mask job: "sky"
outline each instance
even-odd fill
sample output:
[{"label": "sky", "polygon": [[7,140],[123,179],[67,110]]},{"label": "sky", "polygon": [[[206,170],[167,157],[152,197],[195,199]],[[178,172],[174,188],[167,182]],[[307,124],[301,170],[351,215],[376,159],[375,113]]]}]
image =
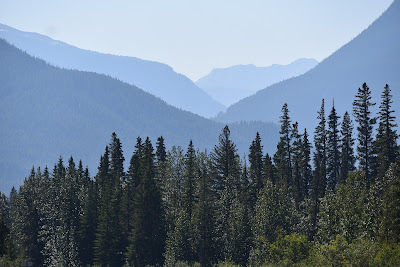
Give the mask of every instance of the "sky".
[{"label": "sky", "polygon": [[0,0],[0,22],[23,31],[36,32],[81,48],[106,53],[136,57],[168,64],[177,72],[185,75],[195,81],[206,75],[214,68],[222,68],[240,64],[253,64],[257,66],[268,66],[272,64],[287,64],[299,58],[314,58],[321,61],[355,37],[367,27],[389,7],[393,0],[231,0],[158,0],[111,0]]}]

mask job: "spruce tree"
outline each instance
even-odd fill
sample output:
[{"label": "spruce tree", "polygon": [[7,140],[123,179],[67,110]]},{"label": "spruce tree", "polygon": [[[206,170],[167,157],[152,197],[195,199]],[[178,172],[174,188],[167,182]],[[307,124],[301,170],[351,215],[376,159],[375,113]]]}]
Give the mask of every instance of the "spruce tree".
[{"label": "spruce tree", "polygon": [[155,178],[155,166],[153,148],[148,136],[143,145],[143,157],[141,163],[141,170],[142,178],[135,196],[133,221],[132,222],[132,230],[129,239],[129,243],[126,254],[126,259],[128,263],[136,266],[157,265],[163,264],[163,255],[166,235],[164,221],[164,214],[162,205],[161,194],[157,186]]},{"label": "spruce tree", "polygon": [[267,152],[263,160],[263,170],[264,168],[263,175],[263,182],[264,186],[269,180],[272,184],[274,184],[275,186],[277,178],[276,177],[276,169],[272,161],[272,159],[269,155]]},{"label": "spruce tree", "polygon": [[249,170],[249,187],[250,201],[251,201],[250,205],[254,207],[257,197],[258,193],[263,187],[263,154],[262,150],[263,146],[261,144],[261,139],[259,133],[257,132],[256,136],[251,145],[249,149],[249,161],[250,165]]},{"label": "spruce tree", "polygon": [[308,236],[312,239],[316,233],[317,229],[317,221],[319,209],[320,199],[325,195],[326,183],[326,124],[325,115],[324,100],[323,98],[320,110],[318,111],[318,115],[319,123],[315,131],[314,138],[315,150],[313,158],[314,164],[314,171],[312,181],[311,180],[310,193],[311,202],[310,206],[311,226],[311,230]]},{"label": "spruce tree", "polygon": [[308,139],[308,134],[306,129],[305,128],[302,141],[301,152],[300,168],[302,181],[301,180],[301,185],[302,195],[305,197],[309,196],[308,195],[309,188],[312,178],[312,168],[310,164],[311,160],[311,144]]},{"label": "spruce tree", "polygon": [[326,148],[327,146],[327,188],[330,190],[334,190],[339,178],[340,172],[340,160],[339,143],[340,141],[338,119],[341,118],[337,115],[335,107],[333,101],[333,105],[330,113],[328,117],[327,143]]},{"label": "spruce tree", "polygon": [[199,155],[199,162],[198,175],[199,179],[198,192],[198,201],[195,206],[192,222],[194,229],[194,242],[196,258],[200,263],[201,266],[211,266],[216,258],[216,251],[215,236],[216,232],[215,227],[216,227],[215,214],[215,195],[212,189],[212,181],[209,169],[208,159],[204,152]]},{"label": "spruce tree", "polygon": [[196,172],[196,157],[194,147],[191,139],[185,156],[185,177],[182,201],[183,203],[183,207],[190,221],[193,213],[193,209],[195,202],[195,190],[196,186],[195,182],[196,176],[195,178]]},{"label": "spruce tree", "polygon": [[377,155],[378,176],[381,177],[385,174],[391,163],[395,162],[399,154],[399,148],[397,144],[397,140],[398,136],[396,130],[397,125],[395,122],[396,117],[393,116],[394,110],[392,110],[391,105],[393,102],[390,87],[386,84],[382,93],[381,97],[382,101],[380,106],[379,117],[379,125],[375,143],[375,151]]},{"label": "spruce tree", "polygon": [[236,145],[230,139],[230,131],[228,126],[226,125],[223,130],[219,137],[219,144],[215,146],[211,157],[213,164],[213,169],[215,178],[214,185],[214,189],[217,194],[221,196],[223,190],[228,186],[232,186],[233,182],[231,179],[235,177],[239,177],[240,173],[239,161],[237,153]]},{"label": "spruce tree", "polygon": [[353,102],[353,114],[358,125],[357,128],[358,134],[357,138],[358,142],[357,149],[357,158],[359,162],[359,168],[365,172],[365,177],[368,184],[372,183],[374,180],[374,163],[375,157],[373,149],[373,138],[372,134],[373,130],[373,126],[376,122],[375,118],[371,116],[370,108],[376,104],[371,101],[371,92],[369,88],[365,82],[360,89],[359,87],[356,98]]},{"label": "spruce tree", "polygon": [[293,140],[292,147],[292,164],[293,170],[292,174],[293,178],[292,193],[293,198],[295,201],[297,209],[300,202],[304,199],[303,190],[303,183],[302,174],[300,166],[302,159],[302,149],[303,141],[301,136],[298,131],[298,121],[292,125],[291,139]]},{"label": "spruce tree", "polygon": [[291,135],[290,137],[291,129],[291,121],[289,116],[289,112],[287,104],[285,103],[282,108],[282,115],[280,118],[281,128],[280,132],[281,136],[277,146],[277,151],[274,155],[273,159],[277,170],[277,182],[283,184],[286,189],[290,189],[292,185],[292,177],[291,154]]},{"label": "spruce tree", "polygon": [[346,112],[343,117],[343,120],[341,126],[341,130],[340,151],[341,157],[340,164],[341,162],[340,174],[338,182],[340,184],[345,183],[347,177],[349,173],[355,170],[355,159],[353,147],[354,145],[354,139],[352,135],[354,127],[349,114]]}]

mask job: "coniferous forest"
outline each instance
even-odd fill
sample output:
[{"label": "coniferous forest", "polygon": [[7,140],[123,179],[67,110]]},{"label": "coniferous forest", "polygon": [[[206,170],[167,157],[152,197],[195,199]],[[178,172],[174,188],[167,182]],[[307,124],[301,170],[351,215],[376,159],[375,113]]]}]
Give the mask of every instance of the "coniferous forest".
[{"label": "coniferous forest", "polygon": [[255,132],[247,156],[239,157],[227,125],[221,132],[218,143],[212,151],[198,151],[191,140],[186,148],[174,147],[167,152],[164,137],[153,140],[137,138],[134,153],[128,158],[124,157],[122,143],[116,133],[112,133],[111,140],[100,157],[97,174],[93,176],[81,161],[59,159],[53,168],[34,168],[18,190],[13,188],[9,195],[1,194],[0,205],[0,266],[20,266],[21,262],[31,262],[36,266],[291,266],[400,266],[400,163],[396,116],[391,106],[393,102],[390,86],[386,85],[382,92],[378,114],[372,113],[371,91],[365,82],[358,90],[353,102],[353,110],[338,115],[333,102],[331,110],[325,110],[324,100],[316,113],[317,123],[315,129],[303,129],[300,122],[292,122],[288,105],[282,106],[280,138],[274,155],[264,154],[261,136]]}]

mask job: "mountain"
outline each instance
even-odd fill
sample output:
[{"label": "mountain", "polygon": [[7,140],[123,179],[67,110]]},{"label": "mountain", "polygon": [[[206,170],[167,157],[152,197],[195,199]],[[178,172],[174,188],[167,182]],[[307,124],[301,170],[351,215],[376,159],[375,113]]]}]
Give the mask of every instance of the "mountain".
[{"label": "mountain", "polygon": [[216,115],[217,113],[226,109],[222,104],[217,102],[185,76],[177,73],[168,65],[156,62],[143,60],[135,57],[117,56],[108,54],[104,54],[81,49],[36,33],[24,32],[15,29],[6,25],[0,24],[0,37],[31,55],[43,59],[49,63],[63,68],[94,72],[109,75],[127,83],[132,84],[162,99],[173,106],[195,113],[208,118]]},{"label": "mountain", "polygon": [[[145,138],[149,135],[154,145],[158,136],[165,137],[167,147],[180,146],[185,149],[192,138],[196,149],[211,151],[218,142],[218,137],[225,125],[168,105],[160,99],[136,87],[105,75],[82,71],[61,69],[28,55],[0,38],[0,191],[8,193],[12,186],[18,186],[29,173],[32,166],[48,166],[50,171],[61,154],[66,162],[72,154],[76,160],[81,158],[84,164],[89,166],[92,175],[96,174],[96,168],[106,145],[110,142],[111,133],[116,132],[122,141],[126,163],[128,163],[138,136]],[[275,150],[279,129],[275,124],[251,122],[253,123],[235,123],[230,125],[232,139],[237,145],[240,154],[248,153],[248,149],[257,132],[260,131],[265,151],[271,153]]]},{"label": "mountain", "polygon": [[280,82],[258,92],[254,95],[244,99],[228,108],[227,112],[217,116],[217,121],[230,122],[248,120],[257,120],[277,122],[281,113],[281,108],[286,101],[293,121],[298,120],[301,127],[306,127],[312,133],[317,123],[316,119],[323,97],[326,101],[326,114],[328,115],[332,105],[333,99],[339,115],[343,116],[345,111],[352,113],[352,104],[358,88],[366,81],[372,92],[372,101],[376,102],[374,111],[378,110],[381,101],[380,96],[386,83],[392,88],[393,100],[393,106],[398,123],[400,115],[400,1],[396,0],[381,16],[359,35],[320,63],[314,68],[300,76]]},{"label": "mountain", "polygon": [[276,64],[266,67],[257,67],[253,65],[238,65],[227,68],[220,68],[212,70],[209,74],[199,79],[196,84],[216,100],[227,106],[229,106],[234,103],[257,92],[259,90],[276,83],[302,74],[315,67],[318,63],[318,61],[314,59],[301,58],[287,65],[280,65]]}]

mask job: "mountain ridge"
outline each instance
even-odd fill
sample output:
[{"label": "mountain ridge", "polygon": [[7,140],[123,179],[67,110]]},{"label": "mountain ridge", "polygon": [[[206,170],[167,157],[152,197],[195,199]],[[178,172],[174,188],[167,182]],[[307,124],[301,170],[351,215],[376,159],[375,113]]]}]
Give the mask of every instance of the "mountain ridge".
[{"label": "mountain ridge", "polygon": [[96,72],[101,74],[105,74],[141,88],[146,91],[164,100],[168,103],[179,108],[198,114],[204,117],[211,117],[226,109],[226,107],[212,98],[203,90],[198,87],[188,78],[182,74],[175,72],[172,67],[166,64],[153,61],[144,60],[136,57],[132,57],[108,54],[78,48],[61,41],[55,40],[45,35],[34,33],[20,31],[4,24],[0,24],[0,37],[5,39],[12,44],[28,53],[44,60],[51,64],[62,68]]},{"label": "mountain ridge", "polygon": [[225,68],[215,68],[207,75],[199,79],[196,84],[215,99],[227,106],[229,106],[234,103],[257,92],[259,90],[268,86],[289,78],[298,76],[315,67],[319,63],[314,59],[300,58],[286,65],[274,64],[264,67],[258,67],[253,64],[241,65],[236,65]]}]

